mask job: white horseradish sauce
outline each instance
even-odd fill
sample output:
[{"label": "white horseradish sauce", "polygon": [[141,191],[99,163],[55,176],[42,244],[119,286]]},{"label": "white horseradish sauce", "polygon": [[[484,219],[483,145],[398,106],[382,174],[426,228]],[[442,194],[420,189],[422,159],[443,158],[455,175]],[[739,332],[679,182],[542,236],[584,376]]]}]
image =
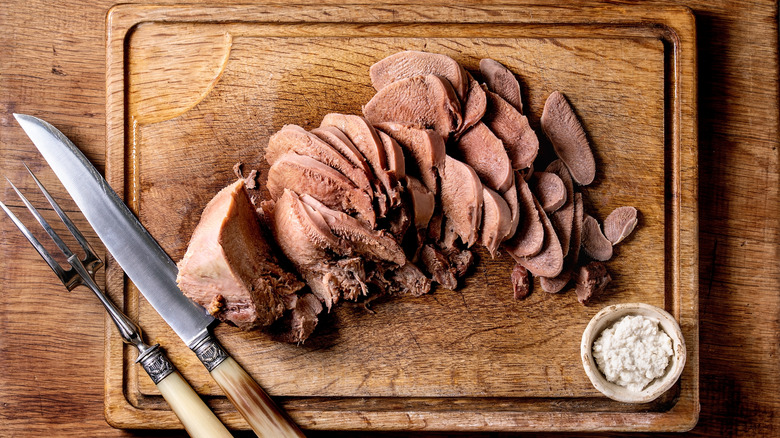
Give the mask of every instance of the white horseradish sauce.
[{"label": "white horseradish sauce", "polygon": [[592,349],[593,356],[600,370],[604,374],[608,381],[627,388],[632,391],[639,392],[655,379],[662,376],[665,372],[673,353],[672,342],[669,336],[660,329],[658,321],[639,315],[629,315],[622,318],[610,327],[604,330],[594,343]]}]

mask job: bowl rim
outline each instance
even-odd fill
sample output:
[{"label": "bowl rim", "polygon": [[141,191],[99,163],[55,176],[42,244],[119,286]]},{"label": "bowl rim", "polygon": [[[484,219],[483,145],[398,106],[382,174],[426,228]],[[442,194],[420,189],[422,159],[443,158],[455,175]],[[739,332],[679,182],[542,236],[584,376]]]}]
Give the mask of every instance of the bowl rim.
[{"label": "bowl rim", "polygon": [[[627,403],[645,403],[656,399],[673,386],[680,377],[686,361],[686,350],[685,341],[679,324],[674,317],[664,310],[655,306],[644,303],[625,303],[607,306],[597,313],[590,321],[583,333],[581,343],[581,357],[584,369],[594,387],[610,399]],[[640,315],[658,320],[663,331],[671,338],[673,345],[673,353],[668,367],[663,376],[655,379],[639,392],[632,391],[627,388],[608,381],[596,364],[592,354],[592,345],[604,329],[610,327],[619,319],[627,315]]]}]

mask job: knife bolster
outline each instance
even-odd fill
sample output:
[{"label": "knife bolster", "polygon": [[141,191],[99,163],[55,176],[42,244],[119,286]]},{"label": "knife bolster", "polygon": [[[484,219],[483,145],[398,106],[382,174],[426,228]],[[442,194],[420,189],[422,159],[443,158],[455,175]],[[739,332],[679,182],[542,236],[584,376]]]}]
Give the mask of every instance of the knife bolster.
[{"label": "knife bolster", "polygon": [[191,349],[207,369],[210,373],[226,359],[229,357],[227,353],[210,332],[206,332],[202,337],[193,342]]},{"label": "knife bolster", "polygon": [[158,344],[155,345],[143,350],[139,346],[139,355],[135,362],[141,364],[149,376],[156,385],[169,375],[175,371],[175,367],[166,356]]}]

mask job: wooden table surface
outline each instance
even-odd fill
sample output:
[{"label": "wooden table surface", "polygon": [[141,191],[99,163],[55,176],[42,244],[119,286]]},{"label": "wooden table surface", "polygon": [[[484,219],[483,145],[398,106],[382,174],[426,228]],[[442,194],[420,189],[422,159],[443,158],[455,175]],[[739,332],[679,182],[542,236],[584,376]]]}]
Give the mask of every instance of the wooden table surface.
[{"label": "wooden table surface", "polygon": [[[780,291],[778,143],[778,2],[757,0],[739,2],[721,1],[655,2],[688,5],[696,14],[699,58],[700,248],[700,364],[701,416],[691,436],[780,436]],[[47,436],[182,436],[182,432],[126,431],[111,428],[103,417],[104,316],[102,307],[83,291],[67,293],[6,217],[0,218],[0,437]],[[29,187],[21,161],[40,168],[42,161],[13,118],[12,112],[30,113],[44,118],[62,129],[102,171],[105,161],[105,16],[112,2],[79,0],[10,2],[0,0],[0,174]],[[8,184],[3,182],[0,199],[15,207],[20,205]],[[48,171],[40,171],[44,183],[53,186],[55,177]],[[54,196],[63,200],[64,194],[57,188]],[[76,209],[72,203],[63,203],[68,211]],[[76,225],[86,228],[81,218]],[[94,234],[86,236],[95,243]]]}]

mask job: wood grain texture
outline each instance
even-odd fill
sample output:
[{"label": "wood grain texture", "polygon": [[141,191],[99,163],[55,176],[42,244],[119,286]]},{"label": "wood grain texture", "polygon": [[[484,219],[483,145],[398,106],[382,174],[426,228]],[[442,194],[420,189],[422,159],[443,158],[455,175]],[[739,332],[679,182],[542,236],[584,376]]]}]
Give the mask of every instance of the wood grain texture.
[{"label": "wood grain texture", "polygon": [[[780,378],[777,373],[778,325],[780,269],[778,265],[778,173],[777,4],[771,1],[725,2],[675,2],[692,7],[697,17],[700,81],[700,226],[701,418],[691,436],[776,436],[780,430]],[[0,307],[0,366],[4,371],[0,381],[0,436],[171,436],[170,432],[132,432],[113,429],[102,419],[103,311],[92,299],[80,299],[79,291],[66,295],[45,265],[4,219],[0,221],[0,232],[3,236]],[[44,2],[3,2],[0,8],[0,168],[3,174],[30,187],[17,160],[26,159],[60,200],[65,197],[9,114],[14,111],[40,115],[58,126],[102,169],[105,161],[104,18],[111,3],[68,0],[53,6]],[[3,185],[2,200],[13,199],[8,186]],[[31,323],[31,315],[39,316],[37,323]],[[409,436],[406,432],[383,436]],[[86,236],[96,243],[93,232]],[[317,405],[304,399],[301,404]],[[356,433],[349,436],[372,436]]]}]

